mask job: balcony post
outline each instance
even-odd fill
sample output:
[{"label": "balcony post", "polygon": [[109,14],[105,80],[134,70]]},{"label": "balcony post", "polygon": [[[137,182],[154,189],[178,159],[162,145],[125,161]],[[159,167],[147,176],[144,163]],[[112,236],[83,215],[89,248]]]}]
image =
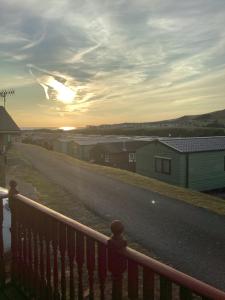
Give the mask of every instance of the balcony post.
[{"label": "balcony post", "polygon": [[108,268],[112,275],[112,299],[115,300],[121,300],[123,296],[122,297],[123,285],[123,274],[125,271],[127,267],[127,263],[126,258],[121,255],[122,250],[127,246],[127,242],[124,238],[123,235],[124,227],[123,225],[120,221],[116,220],[111,223],[111,227],[112,235],[110,239],[108,241]]},{"label": "balcony post", "polygon": [[4,219],[3,212],[3,199],[7,197],[8,193],[8,192],[6,189],[2,188],[0,188],[0,288],[4,286],[5,282],[5,268],[4,255],[4,251],[3,234],[3,217]]},{"label": "balcony post", "polygon": [[9,183],[10,188],[9,191],[8,195],[9,199],[9,205],[11,212],[11,253],[12,257],[11,268],[11,278],[12,282],[15,281],[16,281],[16,275],[17,253],[18,249],[17,248],[17,243],[16,220],[16,213],[15,196],[19,193],[17,189],[16,190],[17,184],[17,182],[13,180],[12,179]]},{"label": "balcony post", "polygon": [[[0,153],[0,186],[1,186],[5,187],[6,185],[6,172],[5,159],[5,155]],[[1,153],[1,149],[0,151]]]}]

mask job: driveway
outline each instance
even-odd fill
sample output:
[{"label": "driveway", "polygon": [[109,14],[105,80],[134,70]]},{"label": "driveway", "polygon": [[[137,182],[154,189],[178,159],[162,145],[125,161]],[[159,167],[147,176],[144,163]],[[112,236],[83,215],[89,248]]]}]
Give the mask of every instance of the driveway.
[{"label": "driveway", "polygon": [[51,181],[56,183],[73,195],[81,200],[93,210],[110,220],[119,219],[124,223],[127,233],[146,248],[152,250],[161,260],[186,273],[221,289],[225,290],[225,218],[201,208],[198,208],[180,201],[162,196],[156,193],[124,183],[118,180],[72,165],[67,162],[60,160],[53,152],[33,146],[22,144],[16,144],[18,150],[24,153],[31,164]]}]

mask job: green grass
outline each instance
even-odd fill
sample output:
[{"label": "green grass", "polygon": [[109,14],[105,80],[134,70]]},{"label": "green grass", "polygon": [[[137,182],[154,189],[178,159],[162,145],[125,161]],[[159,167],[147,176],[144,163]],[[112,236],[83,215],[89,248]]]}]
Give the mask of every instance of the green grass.
[{"label": "green grass", "polygon": [[[87,169],[94,172],[108,176],[132,185],[152,191],[168,197],[188,203],[211,211],[217,213],[221,215],[225,215],[225,201],[217,197],[209,195],[199,192],[168,184],[155,179],[146,177],[141,175],[124,170],[109,167],[88,163],[58,152],[53,152],[55,156],[62,160],[66,161],[75,166]],[[41,147],[40,151],[49,151],[42,148]]]}]

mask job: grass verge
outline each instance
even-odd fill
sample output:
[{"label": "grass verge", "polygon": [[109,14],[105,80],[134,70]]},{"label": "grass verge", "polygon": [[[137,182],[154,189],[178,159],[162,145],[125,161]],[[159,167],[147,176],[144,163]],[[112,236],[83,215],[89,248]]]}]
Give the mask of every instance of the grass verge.
[{"label": "grass verge", "polygon": [[[168,184],[155,179],[146,177],[141,175],[124,170],[103,166],[98,165],[87,162],[82,161],[64,154],[56,152],[53,152],[58,159],[63,160],[73,165],[90,170],[90,171],[99,173],[116,179],[135,186],[146,189],[177,200],[183,201],[192,205],[206,209],[221,215],[225,215],[225,201],[217,197],[209,195],[199,192]],[[45,149],[40,147],[40,152],[41,151],[49,151]],[[28,145],[31,147],[39,147],[39,146]]]}]

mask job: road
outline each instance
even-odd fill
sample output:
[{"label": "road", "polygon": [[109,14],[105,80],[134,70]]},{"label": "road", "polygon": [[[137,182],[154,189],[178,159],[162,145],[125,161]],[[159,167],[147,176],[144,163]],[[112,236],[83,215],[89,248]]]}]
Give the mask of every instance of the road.
[{"label": "road", "polygon": [[123,221],[127,233],[146,248],[152,250],[163,262],[168,263],[177,269],[219,288],[225,290],[225,218],[201,208],[198,208],[180,201],[175,200],[141,188],[135,187],[104,175],[97,174],[84,168],[77,167],[57,158],[54,153],[38,147],[22,144],[17,144],[17,149],[25,154],[27,158],[33,166],[52,181],[56,183],[73,195],[81,200],[93,210],[110,220],[119,219]]}]

